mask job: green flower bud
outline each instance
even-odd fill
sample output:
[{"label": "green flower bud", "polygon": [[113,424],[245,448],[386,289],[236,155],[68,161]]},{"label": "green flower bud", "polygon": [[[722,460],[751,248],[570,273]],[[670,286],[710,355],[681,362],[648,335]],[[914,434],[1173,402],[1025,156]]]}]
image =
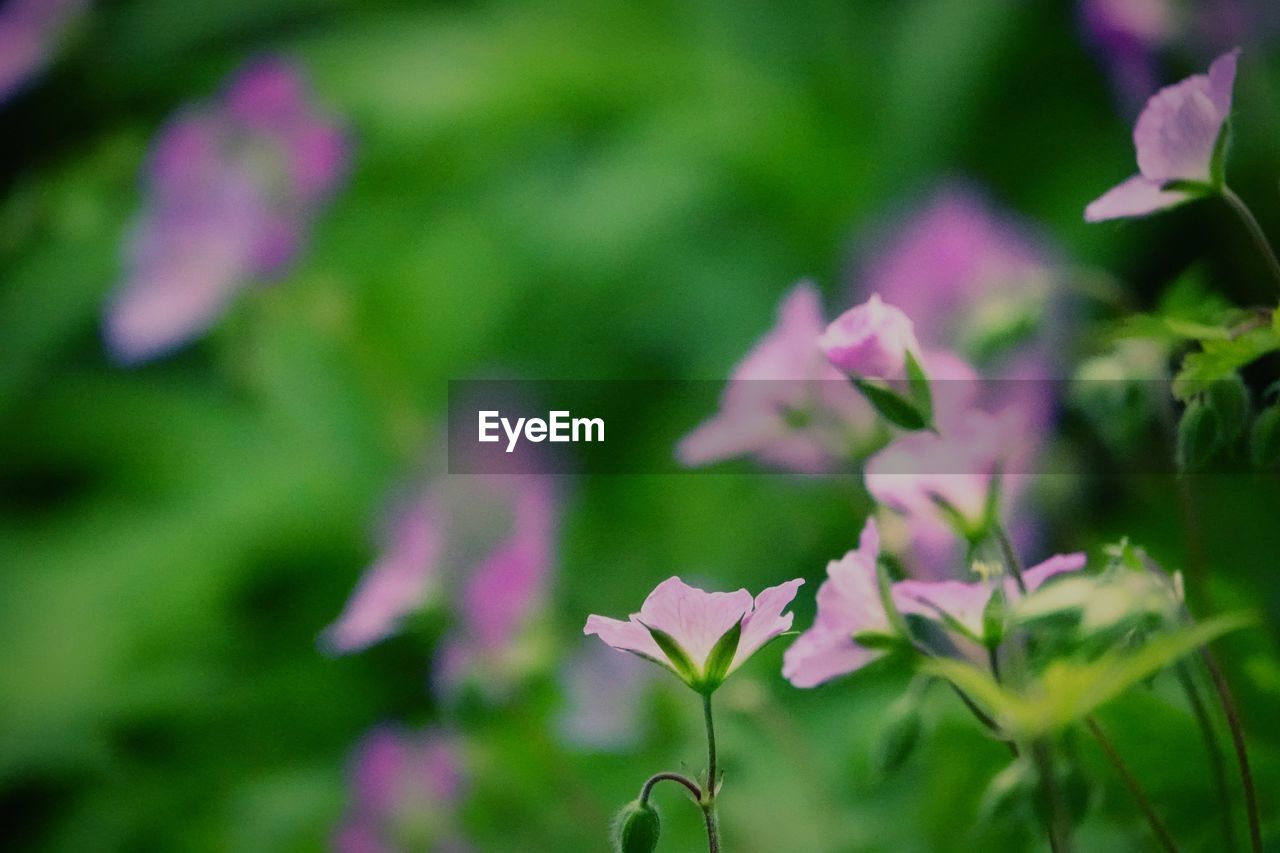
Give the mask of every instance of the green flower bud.
[{"label": "green flower bud", "polygon": [[1250,441],[1251,458],[1256,469],[1266,471],[1272,471],[1280,467],[1280,405],[1274,405],[1261,412],[1253,424]]},{"label": "green flower bud", "polygon": [[652,853],[656,850],[660,832],[660,818],[655,808],[648,803],[636,800],[627,804],[617,815],[614,822],[614,841],[616,853]]},{"label": "green flower bud", "polygon": [[1218,419],[1220,440],[1225,443],[1234,442],[1244,431],[1250,416],[1251,402],[1248,388],[1238,374],[1234,374],[1227,378],[1213,382],[1209,387],[1207,393],[1208,402],[1213,408]]},{"label": "green flower bud", "polygon": [[1196,470],[1209,460],[1217,449],[1220,441],[1220,428],[1219,419],[1213,407],[1202,398],[1195,398],[1187,406],[1178,425],[1177,460],[1179,469],[1183,471]]}]

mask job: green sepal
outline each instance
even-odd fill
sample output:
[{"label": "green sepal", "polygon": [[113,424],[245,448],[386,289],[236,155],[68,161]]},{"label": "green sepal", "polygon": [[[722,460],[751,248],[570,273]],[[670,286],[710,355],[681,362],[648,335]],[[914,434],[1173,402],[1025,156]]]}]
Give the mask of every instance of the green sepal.
[{"label": "green sepal", "polygon": [[742,630],[742,623],[740,619],[735,625],[720,638],[708,656],[700,689],[705,692],[710,692],[717,688],[726,678],[735,656],[740,641]]},{"label": "green sepal", "polygon": [[929,379],[914,354],[908,351],[905,360],[905,364],[912,400],[927,425],[933,423],[933,407],[932,396]]},{"label": "green sepal", "polygon": [[1229,115],[1223,122],[1216,140],[1210,163],[1210,181],[1213,188],[1216,192],[1221,192],[1226,183],[1225,172],[1227,151],[1229,147],[1232,131],[1232,123]]},{"label": "green sepal", "polygon": [[645,626],[680,678],[687,684],[695,689],[700,689],[701,676],[698,669],[680,645],[669,634],[647,625]]},{"label": "green sepal", "polygon": [[1003,641],[1008,608],[1005,599],[1002,582],[996,584],[995,588],[984,609],[982,617],[983,625],[982,643],[989,649],[995,649]]},{"label": "green sepal", "polygon": [[852,635],[853,641],[862,647],[872,650],[894,650],[903,643],[902,639],[895,635],[877,631],[859,631]]},{"label": "green sepal", "polygon": [[892,588],[893,582],[887,565],[877,559],[876,564],[876,576],[879,595],[890,626],[900,637],[906,639],[911,637],[909,629],[892,596]]},{"label": "green sepal", "polygon": [[919,431],[930,427],[930,420],[918,407],[916,403],[906,399],[897,393],[860,378],[853,378],[852,383],[884,418],[896,426],[909,431]]}]

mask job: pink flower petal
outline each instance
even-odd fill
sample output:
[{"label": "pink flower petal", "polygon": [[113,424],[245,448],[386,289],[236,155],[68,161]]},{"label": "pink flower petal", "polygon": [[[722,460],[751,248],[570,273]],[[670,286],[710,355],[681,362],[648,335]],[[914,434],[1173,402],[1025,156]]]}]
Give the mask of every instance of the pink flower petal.
[{"label": "pink flower petal", "polygon": [[919,357],[920,348],[915,336],[911,320],[898,308],[884,303],[878,294],[873,294],[866,302],[847,311],[826,327],[818,340],[818,344],[833,366],[844,374],[866,378],[899,379],[904,377],[906,357],[909,352]]},{"label": "pink flower petal", "polygon": [[699,669],[703,669],[708,656],[721,637],[746,616],[753,604],[752,596],[744,589],[729,593],[719,592],[709,593],[686,584],[676,576],[660,584],[646,599],[637,618],[645,626],[663,631],[676,641]]},{"label": "pink flower petal", "polygon": [[729,672],[733,672],[751,656],[768,642],[791,628],[795,614],[782,612],[794,599],[798,589],[804,583],[803,579],[794,579],[777,586],[767,588],[755,598],[754,609],[745,617],[737,650]]},{"label": "pink flower petal", "polygon": [[[1082,552],[1072,552],[1074,553],[1056,555],[1023,572],[1023,578],[1029,592],[1033,592],[1051,578],[1059,574],[1081,570],[1086,565],[1086,555]],[[1012,582],[1012,577],[1006,580]]]},{"label": "pink flower petal", "polygon": [[1218,57],[1207,74],[1198,74],[1160,90],[1149,101],[1136,123],[1133,136],[1140,170],[1143,176],[1158,183],[1174,180],[1209,181],[1212,157],[1223,125],[1230,113],[1238,50]]},{"label": "pink flower petal", "polygon": [[623,621],[608,617],[593,614],[588,617],[584,630],[585,635],[597,635],[608,645],[618,650],[630,652],[643,656],[663,665],[671,668],[668,660],[646,627],[633,619],[628,621]]},{"label": "pink flower petal", "polygon": [[1155,183],[1140,175],[1135,175],[1105,193],[1086,207],[1085,221],[1096,222],[1120,218],[1142,217],[1177,206],[1193,198],[1192,194],[1178,190],[1164,190],[1159,183]]}]

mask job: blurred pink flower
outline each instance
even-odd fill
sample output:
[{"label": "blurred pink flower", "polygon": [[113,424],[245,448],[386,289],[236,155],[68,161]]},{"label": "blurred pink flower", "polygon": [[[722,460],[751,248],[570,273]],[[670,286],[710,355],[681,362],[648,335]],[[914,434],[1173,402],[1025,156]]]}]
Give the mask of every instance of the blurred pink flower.
[{"label": "blurred pink flower", "polygon": [[1177,33],[1177,22],[1169,0],[1081,0],[1079,7],[1080,20],[1086,36],[1096,50],[1105,66],[1116,94],[1125,109],[1136,108],[1154,87],[1156,79],[1156,54],[1174,39]]},{"label": "blurred pink flower", "polygon": [[453,623],[441,642],[435,685],[450,692],[466,677],[475,673],[492,688],[508,682],[516,665],[528,657],[521,653],[517,640],[544,603],[550,572],[555,560],[554,545],[558,500],[550,479],[540,476],[496,476],[449,477],[425,489],[393,516],[380,556],[366,572],[336,621],[322,633],[321,644],[336,654],[357,652],[399,631],[405,618],[436,603],[451,603]]},{"label": "blurred pink flower", "polygon": [[[991,582],[931,581],[905,580],[894,585],[894,600],[900,611],[935,619],[944,613],[966,629],[974,639],[981,640],[984,634],[984,614],[994,590]],[[1080,570],[1086,563],[1085,553],[1077,552],[1053,557],[1023,572],[1023,579],[1028,593],[1033,592],[1055,575]],[[1006,601],[1014,601],[1022,596],[1014,577],[1001,576],[1000,581]]]},{"label": "blurred pink flower", "polygon": [[351,803],[332,844],[339,853],[375,853],[413,849],[464,851],[471,849],[461,837],[455,816],[467,784],[458,744],[451,735],[437,730],[409,731],[393,726],[381,726],[371,731],[355,749],[350,775]]},{"label": "blurred pink flower", "polygon": [[561,740],[579,750],[622,751],[634,747],[645,734],[646,720],[643,714],[646,695],[657,672],[635,656],[615,654],[612,649],[593,640],[583,638],[581,645],[566,660],[561,670],[563,705],[558,713],[556,727]]},{"label": "blurred pink flower", "polygon": [[[1214,186],[1219,176],[1213,175],[1215,155],[1230,112],[1239,49],[1222,55],[1213,62],[1207,74],[1196,74],[1151,96],[1136,124],[1133,134],[1140,174],[1121,183],[1087,206],[1085,212],[1085,221],[1094,222],[1117,218],[1142,216],[1172,207],[1199,196]],[[1195,185],[1189,188],[1168,185],[1177,181]]]},{"label": "blurred pink flower", "polygon": [[864,646],[854,638],[861,634],[892,634],[893,630],[881,598],[877,575],[880,540],[876,521],[869,517],[862,531],[858,548],[850,551],[842,559],[829,561],[827,577],[817,592],[817,612],[813,626],[801,634],[785,653],[782,674],[797,688],[810,688],[861,668],[886,654],[884,649]]},{"label": "blurred pink flower", "polygon": [[878,294],[873,294],[867,301],[845,312],[827,326],[818,339],[818,344],[832,365],[845,375],[865,378],[897,380],[906,376],[905,366],[908,353],[920,358],[920,347],[915,337],[911,320],[898,308],[884,303]]},{"label": "blurred pink flower", "polygon": [[257,281],[279,277],[289,268],[305,241],[313,219],[345,173],[350,151],[346,131],[316,107],[299,68],[279,60],[261,60],[247,65],[233,78],[220,99],[187,107],[156,137],[144,177],[146,200],[126,247],[125,279],[107,309],[104,333],[113,356],[126,363],[144,361],[179,347],[211,327],[239,292]]},{"label": "blurred pink flower", "polygon": [[873,412],[839,372],[828,363],[817,343],[824,325],[819,294],[813,285],[805,281],[792,287],[779,306],[776,325],[761,339],[734,369],[721,398],[719,412],[682,439],[677,448],[677,456],[685,466],[698,466],[735,457],[752,455],[764,463],[800,473],[820,473],[830,470],[849,457],[857,440],[874,428]]},{"label": "blurred pink flower", "polygon": [[[781,612],[790,604],[803,580],[795,579],[767,589],[754,598],[744,589],[729,593],[709,593],[686,584],[676,576],[658,585],[645,600],[640,611],[624,621],[592,614],[587,620],[583,633],[598,636],[611,647],[639,655],[670,669],[694,688],[700,690],[714,689],[765,644],[791,627],[793,614]],[[725,635],[740,624],[741,631],[733,657],[722,674],[707,669],[711,652]],[[664,633],[678,647],[674,657],[666,653],[654,636],[653,631]],[[686,671],[680,656],[686,656],[694,671]]]},{"label": "blurred pink flower", "polygon": [[89,4],[89,0],[10,0],[0,6],[0,104],[4,103],[44,68],[51,58],[67,28]]},{"label": "blurred pink flower", "polygon": [[954,521],[940,510],[940,501],[953,509],[965,525],[965,533],[979,534],[986,527],[989,496],[998,473],[1002,491],[1014,490],[1027,475],[1033,446],[1026,440],[1027,423],[1018,407],[1009,407],[994,416],[975,408],[939,422],[939,433],[920,432],[903,435],[867,461],[865,477],[867,489],[878,502],[916,521]]}]

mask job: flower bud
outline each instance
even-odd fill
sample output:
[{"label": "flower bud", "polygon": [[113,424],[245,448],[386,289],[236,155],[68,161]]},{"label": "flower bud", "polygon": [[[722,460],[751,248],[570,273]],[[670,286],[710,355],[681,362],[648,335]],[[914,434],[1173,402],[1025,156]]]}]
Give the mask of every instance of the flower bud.
[{"label": "flower bud", "polygon": [[629,803],[618,813],[614,823],[614,842],[617,853],[653,853],[656,849],[660,833],[660,819],[657,811],[649,803],[636,800]]},{"label": "flower bud", "polygon": [[833,366],[850,376],[891,380],[904,378],[908,353],[919,351],[911,320],[898,308],[884,303],[878,295],[873,295],[868,301],[846,312],[830,324],[819,338],[819,345]]}]

